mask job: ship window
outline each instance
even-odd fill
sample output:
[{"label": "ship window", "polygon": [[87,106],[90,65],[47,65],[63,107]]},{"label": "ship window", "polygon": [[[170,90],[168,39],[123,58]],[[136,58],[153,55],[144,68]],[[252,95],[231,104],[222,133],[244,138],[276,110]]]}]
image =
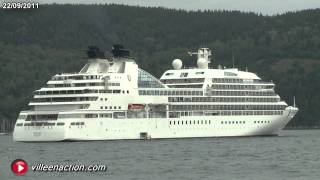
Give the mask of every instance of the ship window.
[{"label": "ship window", "polygon": [[72,122],[71,125],[75,125],[75,122]]},{"label": "ship window", "polygon": [[62,126],[66,124],[63,122],[59,122],[58,121],[57,126]]},{"label": "ship window", "polygon": [[141,69],[139,69],[138,72],[138,87],[141,88],[164,88],[165,86],[156,78],[147,72]]},{"label": "ship window", "polygon": [[27,115],[23,115],[25,114],[21,115],[21,113],[18,118],[19,119],[23,119],[23,120],[27,118]]},{"label": "ship window", "polygon": [[98,116],[98,114],[85,114],[85,118],[97,118]]},{"label": "ship window", "polygon": [[24,124],[22,123],[17,123],[16,126],[22,126]]},{"label": "ship window", "polygon": [[125,112],[114,112],[113,115],[114,118],[125,118]]},{"label": "ship window", "polygon": [[187,77],[188,75],[188,73],[182,73],[181,72],[180,77]]},{"label": "ship window", "polygon": [[166,73],[165,76],[170,76],[174,74],[175,73]]}]

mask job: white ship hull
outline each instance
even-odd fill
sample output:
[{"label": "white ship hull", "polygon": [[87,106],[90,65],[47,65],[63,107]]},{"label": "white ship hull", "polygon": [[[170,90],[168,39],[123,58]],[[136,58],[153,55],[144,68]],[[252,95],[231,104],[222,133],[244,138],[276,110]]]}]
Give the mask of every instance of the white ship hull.
[{"label": "white ship hull", "polygon": [[[14,141],[78,141],[101,140],[134,139],[141,139],[148,138],[152,139],[173,138],[209,137],[247,136],[258,136],[277,135],[294,116],[298,112],[297,108],[292,107],[288,107],[282,115],[256,116],[221,116],[209,117],[203,116],[199,117],[193,116],[182,118],[171,118],[163,119],[159,118],[141,119],[89,119],[85,120],[85,125],[81,125],[71,126],[70,123],[78,121],[75,119],[68,119],[64,120],[66,126],[44,126],[16,127],[13,135]],[[197,122],[202,120],[203,124],[193,124],[194,119]],[[179,122],[180,124],[173,125],[173,121]],[[182,120],[185,124],[181,124]],[[170,126],[170,120],[172,123]]]},{"label": "white ship hull", "polygon": [[29,102],[30,110],[21,112],[17,120],[13,135],[14,141],[79,141],[129,139],[149,139],[240,136],[254,136],[275,135],[298,113],[298,108],[288,106],[274,90],[274,83],[262,81],[256,74],[234,68],[230,69],[225,68],[213,69],[209,68],[211,52],[208,48],[200,48],[197,53],[198,57],[197,63],[198,68],[183,69],[181,60],[175,59],[172,64],[174,69],[165,71],[160,80],[138,67],[134,59],[129,58],[129,52],[120,45],[115,45],[112,50],[113,56],[111,61],[97,56],[102,54],[97,47],[89,47],[88,53],[89,61],[78,73],[55,74],[47,83],[45,87],[35,91],[33,99]]}]

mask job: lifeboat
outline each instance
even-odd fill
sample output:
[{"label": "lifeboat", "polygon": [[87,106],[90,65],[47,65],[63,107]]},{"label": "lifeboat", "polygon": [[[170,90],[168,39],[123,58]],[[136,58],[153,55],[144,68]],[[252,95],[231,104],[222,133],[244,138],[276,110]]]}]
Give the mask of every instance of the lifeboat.
[{"label": "lifeboat", "polygon": [[143,110],[145,107],[145,105],[143,104],[129,104],[128,107],[129,110]]}]

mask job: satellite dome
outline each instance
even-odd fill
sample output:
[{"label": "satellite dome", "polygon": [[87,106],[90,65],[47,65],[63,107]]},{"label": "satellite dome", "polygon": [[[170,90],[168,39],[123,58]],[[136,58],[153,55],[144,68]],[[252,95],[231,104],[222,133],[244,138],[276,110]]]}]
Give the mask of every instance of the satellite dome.
[{"label": "satellite dome", "polygon": [[207,60],[203,58],[199,58],[197,61],[197,65],[200,69],[204,69],[208,68],[208,61]]},{"label": "satellite dome", "polygon": [[175,70],[181,69],[182,65],[182,61],[179,59],[175,59],[172,61],[172,65]]}]

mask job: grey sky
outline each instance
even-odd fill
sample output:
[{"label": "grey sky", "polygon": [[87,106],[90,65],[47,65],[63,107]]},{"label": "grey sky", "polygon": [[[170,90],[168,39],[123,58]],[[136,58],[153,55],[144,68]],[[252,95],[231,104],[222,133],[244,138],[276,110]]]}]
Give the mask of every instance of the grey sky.
[{"label": "grey sky", "polygon": [[223,9],[232,10],[251,11],[259,13],[271,15],[285,12],[305,9],[309,9],[320,8],[320,0],[39,0],[36,2],[43,3],[78,3],[85,4],[98,3],[107,4],[113,3],[120,4],[134,5],[145,6],[158,6],[171,8],[191,10],[204,9]]}]

